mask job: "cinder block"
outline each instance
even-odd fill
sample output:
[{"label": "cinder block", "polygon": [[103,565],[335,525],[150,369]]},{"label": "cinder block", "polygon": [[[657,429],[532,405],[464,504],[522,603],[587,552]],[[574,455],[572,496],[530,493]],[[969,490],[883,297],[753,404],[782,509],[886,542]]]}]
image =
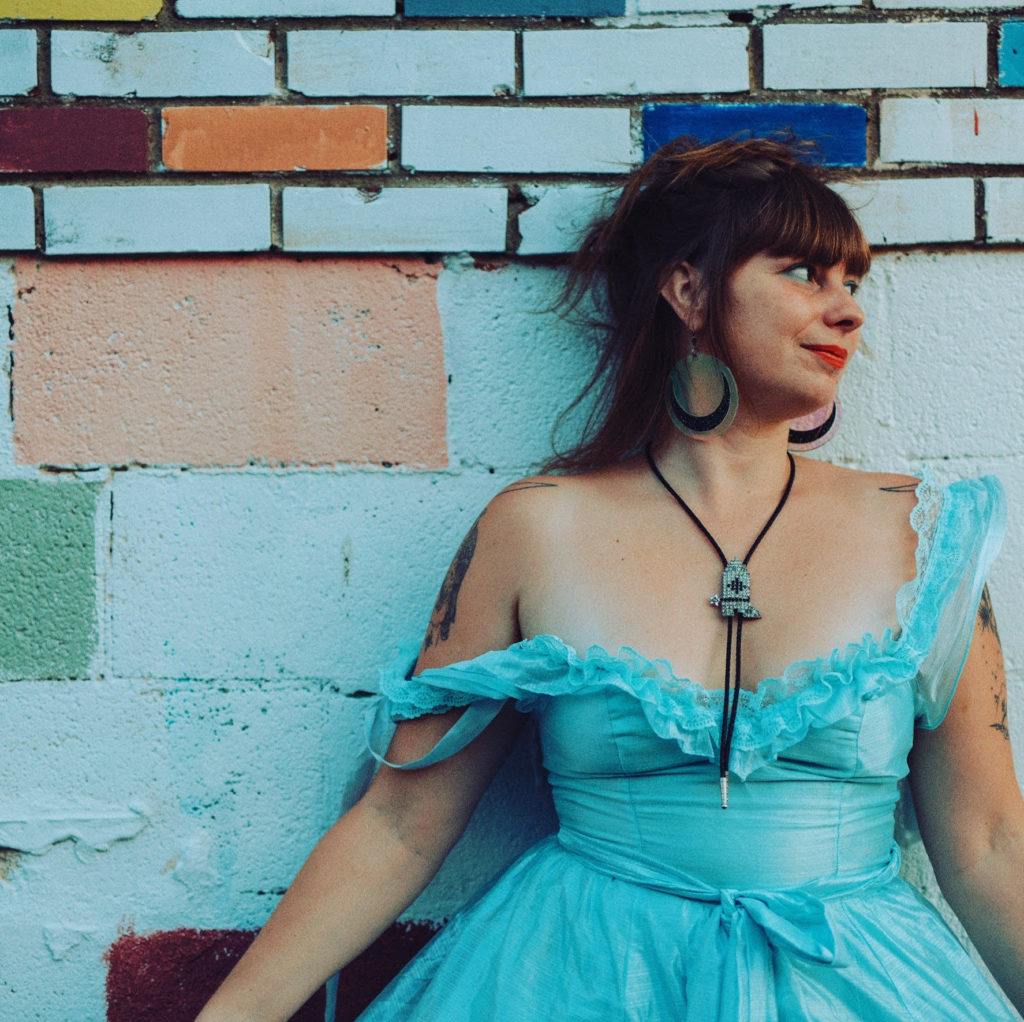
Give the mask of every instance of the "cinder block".
[{"label": "cinder block", "polygon": [[0,95],[18,95],[27,93],[37,85],[36,50],[36,31],[4,29],[0,31]]},{"label": "cinder block", "polygon": [[763,31],[765,88],[773,89],[831,89],[984,87],[987,79],[987,25],[982,22],[940,22],[903,24],[889,23],[879,24],[805,25],[767,25]]},{"label": "cinder block", "polygon": [[621,15],[625,13],[625,0],[405,0],[405,16],[476,17],[535,16],[540,17],[589,17]]},{"label": "cinder block", "polygon": [[[111,577],[113,667],[116,675],[221,679],[334,679],[344,692],[377,690],[380,667],[392,661],[400,641],[420,642],[437,592],[455,549],[489,498],[509,480],[510,475],[363,472],[325,473],[118,475],[114,496],[114,560]],[[199,765],[196,775],[200,805],[204,773]]]},{"label": "cinder block", "polygon": [[402,252],[497,252],[506,250],[507,194],[503,188],[465,187],[391,187],[372,194],[355,188],[286,188],[283,193],[284,248],[297,251]]},{"label": "cinder block", "polygon": [[103,20],[132,21],[155,19],[163,5],[163,0],[0,0],[0,18],[83,21]]},{"label": "cinder block", "polygon": [[591,221],[613,201],[617,193],[598,186],[580,185],[552,186],[528,185],[523,187],[523,193],[533,204],[517,216],[521,240],[517,251],[521,255],[549,254],[574,251]]},{"label": "cinder block", "polygon": [[437,30],[421,31],[393,30],[365,30],[361,31],[296,31],[288,34],[288,82],[291,89],[311,96],[502,95],[512,91],[515,81],[514,32]]},{"label": "cinder block", "polygon": [[197,106],[164,108],[163,163],[172,170],[217,171],[358,170],[382,168],[387,162],[387,108],[378,106],[288,107],[281,106],[221,107]]},{"label": "cinder block", "polygon": [[4,552],[0,562],[0,679],[76,678],[86,675],[97,640],[94,538],[98,488],[93,484],[39,482],[7,479],[0,482],[0,543]]},{"label": "cinder block", "polygon": [[987,236],[989,240],[1001,242],[1015,242],[1024,240],[1024,178],[987,178],[984,183]]},{"label": "cinder block", "polygon": [[261,257],[246,259],[18,262],[19,298],[15,307],[15,445],[20,462],[66,465],[131,464],[245,465],[251,462],[291,465],[362,461],[440,465],[445,464],[445,384],[442,345],[435,298],[437,268],[417,261],[337,259],[316,261]]},{"label": "cinder block", "polygon": [[25,186],[0,186],[0,250],[18,250],[35,248],[34,200],[32,190]]},{"label": "cinder block", "polygon": [[55,93],[88,96],[242,96],[271,94],[274,90],[273,44],[265,31],[188,31],[140,33],[124,35],[95,31],[58,30],[51,33],[52,86]]},{"label": "cinder block", "polygon": [[402,111],[402,164],[416,170],[619,173],[627,169],[636,157],[630,133],[630,110],[622,108],[499,108],[428,106],[405,106]]},{"label": "cinder block", "polygon": [[958,163],[986,163],[1003,164],[1024,162],[1024,101],[1013,99],[884,99],[880,105],[880,159],[885,162]]},{"label": "cinder block", "polygon": [[535,96],[591,95],[653,93],[714,93],[746,91],[749,87],[748,29],[730,28],[664,29],[624,29],[525,31],[523,38],[524,94]]},{"label": "cinder block", "polygon": [[13,172],[70,173],[109,170],[140,173],[147,169],[148,117],[143,110],[90,107],[20,107],[0,110],[0,138],[4,139],[0,153],[0,171]]},{"label": "cinder block", "polygon": [[999,67],[999,84],[1003,86],[1018,86],[1024,84],[1024,22],[1004,22],[1000,31],[998,55]]},{"label": "cinder block", "polygon": [[250,251],[268,249],[270,242],[270,209],[269,188],[263,184],[236,185],[51,187],[44,192],[46,251],[51,254],[78,254],[223,251]]},{"label": "cinder block", "polygon": [[271,17],[275,18],[357,16],[392,16],[396,9],[395,0],[176,0],[176,11],[179,16],[196,18],[211,17]]},{"label": "cinder block", "polygon": [[695,104],[648,105],[643,108],[643,129],[645,158],[664,144],[683,134],[695,136],[704,143],[720,140],[741,132],[749,132],[756,136],[765,136],[774,132],[790,130],[799,136],[816,142],[827,165],[860,166],[866,163],[866,112],[862,106],[846,104]]},{"label": "cinder block", "polygon": [[896,245],[934,242],[973,241],[975,236],[974,181],[968,178],[939,178],[935,179],[898,179],[840,183],[834,186],[852,207],[872,245]]},{"label": "cinder block", "polygon": [[[582,389],[594,366],[595,346],[585,332],[553,311],[564,277],[557,269],[519,264],[486,270],[467,265],[448,267],[440,278],[438,301],[444,333],[450,386],[448,394],[450,453],[453,464],[488,466],[520,473],[552,457],[552,432],[558,417]],[[559,435],[562,441],[577,434],[589,405],[570,418]]]}]

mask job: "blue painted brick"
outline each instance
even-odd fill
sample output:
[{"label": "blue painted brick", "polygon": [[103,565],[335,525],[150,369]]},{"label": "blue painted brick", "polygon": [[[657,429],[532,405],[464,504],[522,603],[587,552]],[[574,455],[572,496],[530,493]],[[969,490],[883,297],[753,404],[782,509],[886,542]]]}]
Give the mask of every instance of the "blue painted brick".
[{"label": "blue painted brick", "polygon": [[1007,22],[1002,25],[998,52],[999,68],[999,84],[1005,86],[1017,86],[1024,85],[1024,22]]},{"label": "blue painted brick", "polygon": [[662,145],[681,135],[691,135],[706,143],[728,138],[739,133],[760,137],[778,131],[788,130],[817,144],[827,166],[861,166],[866,164],[866,111],[860,106],[843,104],[667,104],[645,106],[643,112],[644,154],[646,158]]},{"label": "blue painted brick", "polygon": [[478,17],[532,16],[594,17],[623,15],[625,11],[625,0],[406,0],[404,11],[406,16],[455,16]]}]

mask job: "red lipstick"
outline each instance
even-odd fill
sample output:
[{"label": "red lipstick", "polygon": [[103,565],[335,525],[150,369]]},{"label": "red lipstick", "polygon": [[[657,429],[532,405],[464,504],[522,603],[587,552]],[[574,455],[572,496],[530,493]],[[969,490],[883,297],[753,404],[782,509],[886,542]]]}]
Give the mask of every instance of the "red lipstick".
[{"label": "red lipstick", "polygon": [[846,362],[848,358],[848,352],[844,349],[837,346],[823,345],[809,345],[804,347],[816,355],[828,364],[836,368],[844,368]]}]

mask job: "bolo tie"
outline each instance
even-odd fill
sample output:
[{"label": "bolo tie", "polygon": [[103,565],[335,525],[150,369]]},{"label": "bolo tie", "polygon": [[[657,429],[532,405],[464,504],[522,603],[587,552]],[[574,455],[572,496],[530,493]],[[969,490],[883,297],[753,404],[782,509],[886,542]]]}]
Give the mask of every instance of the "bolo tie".
[{"label": "bolo tie", "polygon": [[647,443],[644,452],[653,474],[704,535],[719,557],[723,567],[721,590],[710,598],[709,605],[717,607],[727,623],[723,702],[719,764],[722,809],[728,809],[729,765],[731,748],[741,690],[741,674],[742,628],[744,619],[757,619],[762,615],[750,602],[750,588],[749,561],[782,510],[791,492],[795,476],[795,461],[788,451],[789,475],[779,501],[742,560],[727,558],[713,535],[658,469],[651,452],[651,445]]}]

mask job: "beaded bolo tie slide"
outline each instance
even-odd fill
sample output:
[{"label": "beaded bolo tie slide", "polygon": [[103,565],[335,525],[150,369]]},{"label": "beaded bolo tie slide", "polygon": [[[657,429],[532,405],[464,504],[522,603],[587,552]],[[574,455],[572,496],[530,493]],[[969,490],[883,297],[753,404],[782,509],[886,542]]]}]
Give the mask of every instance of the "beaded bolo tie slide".
[{"label": "beaded bolo tie slide", "polygon": [[727,624],[723,701],[719,765],[721,805],[724,810],[728,807],[729,773],[730,754],[741,690],[741,675],[742,627],[744,619],[756,619],[762,617],[750,601],[750,578],[748,565],[755,551],[779,515],[791,492],[795,476],[795,460],[788,452],[789,475],[780,500],[743,559],[728,559],[711,533],[661,473],[655,464],[649,443],[645,448],[645,456],[654,475],[705,536],[719,557],[723,567],[721,591],[710,598],[709,603],[719,609]]}]

